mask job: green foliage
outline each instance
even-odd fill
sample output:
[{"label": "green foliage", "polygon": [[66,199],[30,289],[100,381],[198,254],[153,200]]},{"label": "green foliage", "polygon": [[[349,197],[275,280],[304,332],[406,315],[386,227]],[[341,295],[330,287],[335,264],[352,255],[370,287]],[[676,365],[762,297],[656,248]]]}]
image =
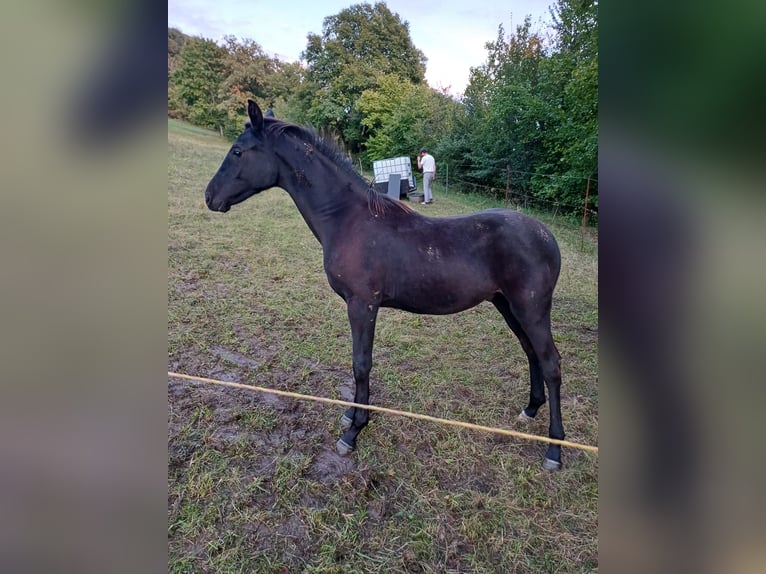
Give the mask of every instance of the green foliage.
[{"label": "green foliage", "polygon": [[597,150],[598,54],[597,1],[558,0],[551,10],[555,32],[553,45],[547,47],[541,35],[532,31],[529,17],[517,27],[513,35],[506,37],[501,24],[496,41],[486,43],[488,55],[484,64],[472,70],[464,101],[467,121],[457,124],[444,147],[443,159],[454,166],[453,172],[463,181],[490,188],[505,187],[507,180],[515,193],[538,202],[543,207],[571,212],[582,209],[587,177],[592,178],[590,192],[597,206]]},{"label": "green foliage", "polygon": [[574,208],[581,208],[587,178],[593,178],[589,193],[597,202],[598,112],[598,45],[597,2],[576,2],[572,0],[559,0],[551,9],[557,41],[554,52],[547,63],[548,83],[544,86],[550,99],[558,104],[558,112],[546,141],[546,162],[540,165],[550,173],[559,174],[559,178],[535,178],[533,187],[538,196]]},{"label": "green foliage", "polygon": [[438,144],[450,131],[461,107],[459,103],[423,85],[404,82],[396,75],[381,75],[378,79],[378,88],[364,91],[355,106],[362,116],[361,122],[367,138],[364,146],[363,159],[368,162],[387,157],[409,156],[415,157],[418,149],[424,146],[433,150],[438,149]]},{"label": "green foliage", "polygon": [[427,88],[403,82],[395,74],[379,77],[378,88],[364,91],[356,104],[362,118],[361,123],[368,136],[365,145],[366,151],[363,155],[366,161],[404,155],[413,156],[419,141],[416,127],[422,117],[426,117],[429,93]]},{"label": "green foliage", "polygon": [[307,90],[305,76],[305,70],[298,62],[290,63],[278,62],[275,72],[270,79],[270,102],[277,117],[291,122],[300,124],[305,123],[305,107],[302,103]]},{"label": "green foliage", "polygon": [[294,94],[301,92],[305,74],[299,63],[285,63],[275,58],[269,57],[258,43],[250,39],[238,40],[233,36],[225,36],[223,45],[219,45],[211,40],[188,36],[176,29],[168,28],[168,115],[174,118],[185,119],[204,127],[218,130],[231,140],[239,135],[246,120],[246,103],[248,99],[256,99],[264,108],[273,107],[282,118],[300,121],[305,117],[299,105],[292,105],[290,101]]},{"label": "green foliage", "polygon": [[267,107],[271,105],[271,81],[278,67],[278,61],[267,56],[259,44],[252,40],[246,39],[240,42],[233,36],[226,36],[224,40],[226,77],[219,87],[220,102],[216,105],[225,115],[223,130],[226,137],[233,138],[240,134],[246,119],[247,99],[255,99]]},{"label": "green foliage", "polygon": [[227,37],[222,45],[168,28],[168,116],[188,120],[233,138],[242,132],[247,98],[255,99],[264,109],[271,107],[279,118],[299,124],[307,124],[338,137],[349,153],[366,162],[385,157],[414,156],[421,146],[432,150],[441,166],[449,165],[450,184],[496,196],[508,186],[513,197],[539,208],[581,214],[587,181],[590,177],[591,209],[598,206],[598,0],[556,0],[551,9],[552,27],[546,35],[532,29],[529,16],[508,35],[500,23],[496,39],[486,42],[487,61],[471,70],[469,83],[460,101],[427,86],[424,79],[426,57],[411,41],[408,24],[382,2],[356,4],[324,19],[322,34],[308,34],[302,63],[286,63],[270,57],[257,42]]},{"label": "green foliage", "polygon": [[226,77],[225,50],[210,39],[191,38],[180,51],[178,67],[173,74],[173,81],[177,99],[186,109],[188,119],[197,125],[210,128],[218,128],[224,123],[225,113],[219,106],[221,99],[219,95],[220,88]]},{"label": "green foliage", "polygon": [[180,60],[181,52],[184,46],[191,38],[176,28],[168,28],[168,116],[172,118],[189,118],[189,111],[179,92],[179,88],[174,79],[174,75],[178,68]]},{"label": "green foliage", "polygon": [[175,28],[168,28],[168,57],[169,61],[178,57],[183,47],[189,38],[190,37],[186,35],[181,31]]},{"label": "green foliage", "polygon": [[[545,59],[542,38],[531,30],[531,23],[528,17],[517,29],[514,36],[506,38],[503,26],[499,25],[497,40],[486,44],[488,59],[484,65],[473,69],[464,99],[468,121],[459,127],[468,132],[456,134],[461,145],[452,147],[454,155],[445,157],[455,165],[455,170],[466,181],[492,187],[505,186],[508,171],[519,174],[531,172],[541,159],[543,138],[548,124],[545,106],[540,93],[540,69]],[[516,186],[523,189],[527,187],[527,179],[516,179]]]},{"label": "green foliage", "polygon": [[307,119],[314,125],[332,129],[340,134],[350,151],[359,152],[366,138],[362,126],[362,116],[356,108],[357,101],[365,91],[378,88],[378,78],[396,75],[402,83],[421,84],[424,80],[426,57],[413,44],[409,34],[409,25],[388,9],[384,2],[373,4],[356,4],[324,20],[322,35],[309,34],[307,47],[302,55],[307,65],[307,78],[312,84],[314,91],[307,110]]}]

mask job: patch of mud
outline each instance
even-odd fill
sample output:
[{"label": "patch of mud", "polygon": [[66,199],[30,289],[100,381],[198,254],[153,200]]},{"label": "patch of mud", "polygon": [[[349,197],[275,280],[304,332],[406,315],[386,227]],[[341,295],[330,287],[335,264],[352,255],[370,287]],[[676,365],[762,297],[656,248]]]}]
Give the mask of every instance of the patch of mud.
[{"label": "patch of mud", "polygon": [[325,484],[331,484],[337,482],[357,467],[352,457],[342,457],[333,450],[328,448],[324,448],[315,456],[308,470],[307,475],[312,479]]},{"label": "patch of mud", "polygon": [[[168,380],[168,434],[170,451],[178,450],[177,454],[180,461],[186,460],[194,449],[204,447],[225,450],[244,441],[253,449],[254,460],[258,457],[257,453],[268,453],[272,457],[284,456],[286,452],[298,451],[314,456],[305,472],[316,482],[331,484],[350,479],[348,475],[357,469],[354,459],[341,457],[333,450],[338,436],[334,435],[340,411],[332,413],[333,437],[322,422],[324,411],[322,406],[264,392],[233,388],[196,381],[170,378]],[[289,388],[294,378],[292,374],[272,368],[268,359],[268,350],[261,354],[256,352],[253,359],[219,345],[209,350],[216,357],[211,365],[191,350],[169,360],[169,370],[192,373],[215,379],[277,389]],[[340,397],[352,401],[356,385],[346,369],[322,369],[320,365],[314,365],[316,376],[326,382],[328,378],[337,380]],[[194,421],[193,433],[189,428],[190,421]],[[250,409],[254,409],[259,415],[251,415]]]},{"label": "patch of mud", "polygon": [[[181,410],[192,410],[202,406],[206,406],[216,409],[216,419],[221,420],[228,411],[257,403],[255,393],[246,390],[214,385],[200,381],[175,379],[171,377],[168,380],[168,396],[169,404]],[[227,382],[238,382],[242,379],[235,373],[218,370],[213,370],[204,376]]]},{"label": "patch of mud", "polygon": [[[173,287],[177,292],[186,293],[200,291],[202,283],[202,278],[198,272],[194,271],[189,271],[179,277],[180,280],[173,283]],[[168,247],[172,252],[172,245]]]},{"label": "patch of mud", "polygon": [[[269,406],[281,411],[295,411],[297,407],[294,401],[269,393],[216,385],[199,381],[188,380],[180,381],[169,378],[169,399],[176,400],[184,393],[178,387],[194,390],[194,397],[198,404],[205,403],[218,409],[228,407],[246,407],[250,405],[260,404]],[[206,373],[202,376],[228,382],[247,384],[255,386],[268,386],[261,383],[251,381],[245,371],[239,372],[230,370],[224,366],[208,368]],[[244,369],[256,369],[258,363],[240,355],[244,360],[252,362],[244,365]]]},{"label": "patch of mud", "polygon": [[347,379],[339,385],[339,394],[341,399],[346,401],[353,402],[355,393],[355,383],[353,379]]},{"label": "patch of mud", "polygon": [[308,528],[303,522],[299,514],[300,513],[293,513],[288,519],[288,520],[279,527],[278,532],[280,535],[292,538],[298,541],[305,540],[308,534]]},{"label": "patch of mud", "polygon": [[213,347],[212,352],[214,355],[230,363],[232,363],[238,366],[255,370],[259,369],[260,365],[257,361],[238,353],[226,349],[221,347]]},{"label": "patch of mud", "polygon": [[[292,429],[287,426],[282,426],[265,434],[261,433],[255,436],[253,440],[257,443],[267,447],[271,452],[284,454],[296,448],[300,448],[306,444],[310,434],[304,429]],[[282,424],[289,425],[291,421],[281,421]]]},{"label": "patch of mud", "polygon": [[286,400],[279,396],[271,393],[264,393],[258,393],[257,397],[260,403],[267,405],[277,408],[286,408]]},{"label": "patch of mud", "polygon": [[583,343],[597,343],[599,338],[598,327],[592,328],[585,326],[578,328],[580,339]]},{"label": "patch of mud", "polygon": [[230,424],[223,424],[215,427],[206,437],[205,441],[208,447],[222,449],[236,442],[241,438],[247,436],[247,433],[243,432],[239,426]]}]

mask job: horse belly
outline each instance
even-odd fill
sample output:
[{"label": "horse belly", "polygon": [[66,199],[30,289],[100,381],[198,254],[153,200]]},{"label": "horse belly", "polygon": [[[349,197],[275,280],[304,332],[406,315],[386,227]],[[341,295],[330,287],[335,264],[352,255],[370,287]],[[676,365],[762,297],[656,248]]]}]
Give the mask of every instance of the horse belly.
[{"label": "horse belly", "polygon": [[471,308],[488,299],[486,298],[460,299],[455,299],[445,298],[437,299],[433,297],[427,299],[423,299],[410,297],[399,297],[399,298],[388,300],[384,300],[381,306],[398,309],[409,312],[418,314],[441,315],[454,314]]},{"label": "horse belly", "polygon": [[403,273],[389,282],[384,292],[388,296],[383,299],[382,305],[420,314],[452,314],[471,308],[486,300],[490,300],[497,290],[496,286],[481,274],[472,269],[462,269],[458,266],[449,267],[446,263],[440,270],[427,265],[411,269],[416,272]]}]

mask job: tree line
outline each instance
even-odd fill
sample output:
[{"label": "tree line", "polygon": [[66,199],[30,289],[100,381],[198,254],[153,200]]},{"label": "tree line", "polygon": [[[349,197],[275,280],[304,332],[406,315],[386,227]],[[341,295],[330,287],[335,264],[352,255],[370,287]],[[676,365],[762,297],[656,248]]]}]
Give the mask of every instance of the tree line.
[{"label": "tree line", "polygon": [[247,98],[256,99],[263,109],[272,108],[279,119],[310,125],[339,139],[349,154],[366,164],[378,159],[405,155],[414,158],[421,146],[430,149],[441,165],[450,165],[451,180],[473,187],[481,193],[504,194],[506,187],[541,207],[568,213],[582,212],[586,181],[590,177],[589,208],[598,211],[597,141],[598,137],[598,0],[558,0],[550,6],[551,26],[545,33],[533,30],[529,16],[509,34],[500,23],[496,39],[486,42],[487,60],[471,69],[466,91],[459,100],[428,86],[425,80],[426,56],[412,43],[408,24],[382,2],[357,4],[325,18],[321,34],[309,34],[300,62],[285,62],[271,56],[254,40],[226,36],[221,44],[168,28],[168,115],[216,130],[232,140],[243,130]]}]

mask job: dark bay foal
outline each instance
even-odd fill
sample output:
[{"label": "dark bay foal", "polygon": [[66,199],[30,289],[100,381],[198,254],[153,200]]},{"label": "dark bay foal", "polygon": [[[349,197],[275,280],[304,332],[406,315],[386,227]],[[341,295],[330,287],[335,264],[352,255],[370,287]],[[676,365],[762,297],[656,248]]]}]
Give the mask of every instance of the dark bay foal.
[{"label": "dark bay foal", "polygon": [[[209,209],[225,213],[233,206],[262,191],[276,186],[287,191],[323,248],[324,266],[330,286],[346,301],[353,342],[354,403],[368,405],[369,383],[376,318],[380,307],[390,307],[421,314],[450,314],[469,309],[484,301],[491,301],[502,315],[528,357],[531,386],[529,403],[519,418],[534,417],[545,401],[545,388],[547,384],[550,410],[549,437],[564,439],[560,408],[560,357],[552,337],[550,319],[552,297],[560,269],[560,253],[553,235],[541,222],[512,210],[492,209],[465,216],[431,218],[420,215],[401,202],[375,192],[336,148],[326,143],[309,130],[264,116],[255,101],[248,101],[250,124],[232,146],[204,194]],[[335,447],[343,455],[353,452],[359,432],[368,424],[368,410],[350,407],[340,419],[344,433]],[[561,467],[561,447],[550,444],[545,456],[543,467],[552,471]]]}]

